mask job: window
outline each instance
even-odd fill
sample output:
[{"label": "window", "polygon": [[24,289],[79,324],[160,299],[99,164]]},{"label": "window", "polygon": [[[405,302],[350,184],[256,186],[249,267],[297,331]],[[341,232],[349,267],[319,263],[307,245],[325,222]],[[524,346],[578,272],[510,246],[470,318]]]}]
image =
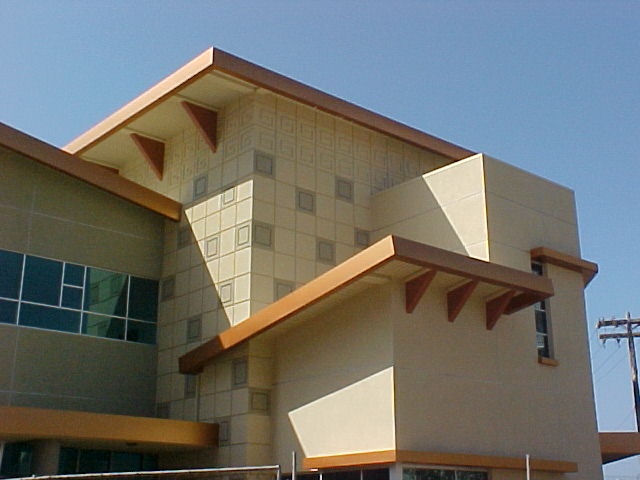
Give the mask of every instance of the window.
[{"label": "window", "polygon": [[158,300],[158,282],[126,274],[39,257],[0,250],[0,322],[38,328],[151,344],[155,343]]},{"label": "window", "polygon": [[133,452],[123,452],[103,450],[81,449],[66,447],[60,449],[58,468],[58,474],[98,473],[115,472],[126,472],[144,470],[155,470],[157,467],[157,459],[155,455],[144,454]]},{"label": "window", "polygon": [[[548,312],[546,299],[535,304],[534,308],[536,332],[536,344],[539,358],[552,358],[552,354],[550,332],[550,321]],[[542,264],[538,262],[533,262],[531,265],[531,269],[533,273],[540,276],[544,275],[544,269]]]},{"label": "window", "polygon": [[488,472],[482,471],[461,469],[427,468],[403,468],[403,480],[488,480]]},{"label": "window", "polygon": [[25,477],[31,475],[31,466],[33,446],[27,442],[16,442],[14,443],[6,443],[4,446],[0,467],[0,476],[5,477]]}]

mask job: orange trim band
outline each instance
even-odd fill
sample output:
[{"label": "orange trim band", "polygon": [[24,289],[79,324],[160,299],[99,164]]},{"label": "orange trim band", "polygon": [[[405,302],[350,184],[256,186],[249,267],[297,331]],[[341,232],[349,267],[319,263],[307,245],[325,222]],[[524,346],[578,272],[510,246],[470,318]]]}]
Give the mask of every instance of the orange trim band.
[{"label": "orange trim band", "polygon": [[[228,329],[209,341],[180,357],[179,362],[180,373],[199,373],[207,363],[220,354],[278,325],[354,282],[380,268],[392,261],[425,268],[429,270],[440,271],[470,280],[474,283],[481,282],[522,293],[512,299],[506,312],[511,313],[553,295],[554,291],[550,279],[530,273],[483,261],[431,246],[393,236],[388,236],[279,300],[269,305],[242,322]],[[457,302],[457,307],[462,308],[463,302]]]},{"label": "orange trim band", "polygon": [[[385,451],[367,452],[352,454],[306,458],[302,461],[305,469],[330,469],[374,465],[381,464],[402,463],[422,465],[484,468],[520,470],[526,470],[526,459],[518,457],[509,457],[451,453],[428,452],[397,450],[383,450]],[[529,463],[533,471],[540,471],[566,473],[577,472],[577,463],[573,462],[532,458]]]},{"label": "orange trim band", "polygon": [[581,273],[586,287],[598,272],[598,264],[585,260],[545,247],[538,247],[531,250],[530,254],[532,260],[551,264]]},{"label": "orange trim band", "polygon": [[600,432],[599,436],[602,459],[604,464],[609,463],[636,455],[640,455],[640,433],[634,432]]},{"label": "orange trim band", "polygon": [[114,170],[88,162],[4,124],[0,123],[0,145],[19,154],[113,194],[121,198],[162,215],[170,219],[178,221],[181,216],[182,207],[180,203],[122,177]]},{"label": "orange trim band", "polygon": [[52,410],[35,408],[0,406],[0,439],[54,439],[72,441],[92,442],[97,444],[120,443],[133,443],[151,448],[156,447],[201,448],[217,446],[218,434],[218,425],[214,424],[144,417],[92,413],[66,410]]}]

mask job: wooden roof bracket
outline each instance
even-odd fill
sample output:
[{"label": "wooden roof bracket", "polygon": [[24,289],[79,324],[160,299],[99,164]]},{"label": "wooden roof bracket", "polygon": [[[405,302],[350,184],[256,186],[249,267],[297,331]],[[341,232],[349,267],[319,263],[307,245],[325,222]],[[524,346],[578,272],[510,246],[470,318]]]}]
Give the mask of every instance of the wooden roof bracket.
[{"label": "wooden roof bracket", "polygon": [[218,115],[216,111],[186,101],[182,101],[181,104],[196,127],[198,131],[202,136],[213,153],[217,152],[217,146],[218,142],[217,137],[217,125]]},{"label": "wooden roof bracket", "polygon": [[457,317],[479,283],[479,280],[473,280],[463,284],[463,285],[457,287],[447,293],[447,300],[448,318],[449,322],[453,322]]},{"label": "wooden roof bracket", "polygon": [[164,153],[165,145],[163,142],[135,133],[131,133],[130,136],[159,180],[162,180],[163,176],[164,162]]},{"label": "wooden roof bracket", "polygon": [[486,302],[486,326],[487,330],[492,330],[501,316],[504,314],[511,301],[516,294],[516,290],[508,290],[508,291]]},{"label": "wooden roof bracket", "polygon": [[422,297],[435,277],[437,270],[433,269],[405,283],[405,305],[406,313],[412,313]]}]

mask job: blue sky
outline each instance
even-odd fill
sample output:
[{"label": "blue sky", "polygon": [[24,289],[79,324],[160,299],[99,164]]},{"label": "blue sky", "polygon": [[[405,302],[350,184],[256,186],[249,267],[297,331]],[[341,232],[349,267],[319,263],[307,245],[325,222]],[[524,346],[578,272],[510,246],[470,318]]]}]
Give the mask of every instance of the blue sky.
[{"label": "blue sky", "polygon": [[[640,318],[640,247],[640,1],[394,1],[201,1],[59,1],[0,0],[0,120],[59,147],[212,45],[467,148],[486,153],[576,190],[583,257],[598,262],[601,272],[587,289],[588,320],[591,326],[600,317],[622,316],[627,311]],[[601,347],[592,328],[591,343],[600,430],[631,430],[635,427],[626,344]],[[640,475],[639,458],[610,467],[606,474]]]}]

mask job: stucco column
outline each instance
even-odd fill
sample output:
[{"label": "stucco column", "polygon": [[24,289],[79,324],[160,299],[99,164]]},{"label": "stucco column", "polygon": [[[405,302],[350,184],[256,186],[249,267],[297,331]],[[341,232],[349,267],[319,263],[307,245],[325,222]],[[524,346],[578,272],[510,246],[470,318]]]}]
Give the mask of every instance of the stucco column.
[{"label": "stucco column", "polygon": [[59,442],[54,440],[33,441],[32,473],[35,475],[54,475],[58,473],[60,446]]}]

